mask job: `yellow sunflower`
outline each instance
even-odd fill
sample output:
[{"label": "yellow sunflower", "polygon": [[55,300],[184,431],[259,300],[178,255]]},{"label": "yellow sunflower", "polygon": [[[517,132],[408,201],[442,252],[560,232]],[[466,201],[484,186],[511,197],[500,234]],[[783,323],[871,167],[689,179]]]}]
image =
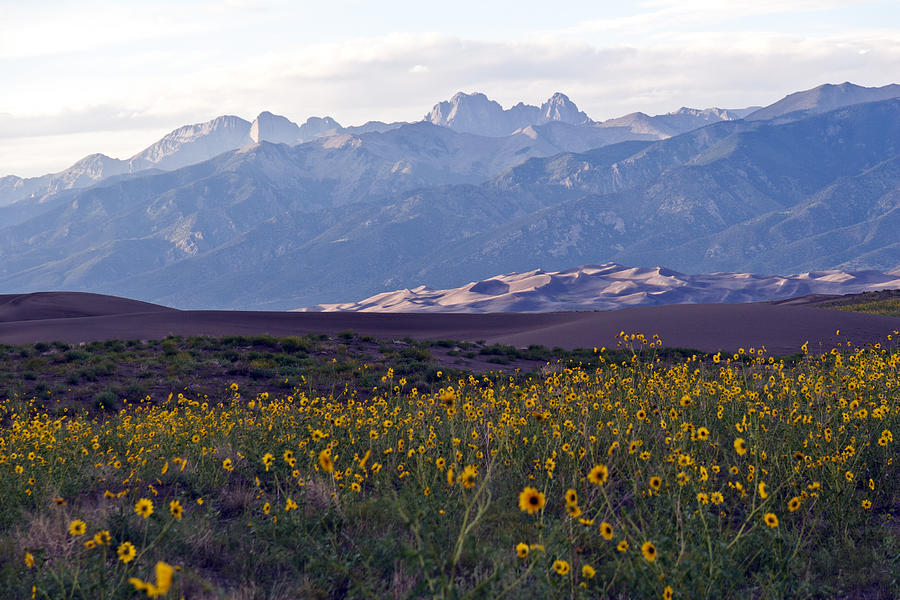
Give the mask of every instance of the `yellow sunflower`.
[{"label": "yellow sunflower", "polygon": [[145,498],[141,498],[136,504],[134,510],[135,512],[144,518],[146,518],[153,514],[154,510],[152,500]]},{"label": "yellow sunflower", "polygon": [[527,557],[529,552],[529,546],[524,543],[519,543],[516,547],[516,552],[518,557],[523,559]]},{"label": "yellow sunflower", "polygon": [[109,530],[101,530],[94,534],[93,539],[97,545],[111,545],[111,536]]},{"label": "yellow sunflower", "polygon": [[477,475],[477,467],[474,465],[469,465],[464,468],[463,472],[459,476],[458,481],[467,489],[471,489],[475,483],[475,479]]},{"label": "yellow sunflower", "polygon": [[73,536],[78,536],[83,535],[86,531],[86,524],[83,520],[77,519],[70,522],[68,529],[68,533]]},{"label": "yellow sunflower", "polygon": [[322,470],[327,473],[331,473],[334,468],[334,464],[332,459],[331,454],[329,449],[324,449],[319,453],[318,460],[319,465]]},{"label": "yellow sunflower", "polygon": [[564,576],[568,574],[570,570],[570,565],[567,561],[563,560],[556,560],[553,564],[553,569],[558,575]]},{"label": "yellow sunflower", "polygon": [[543,493],[532,487],[525,487],[519,496],[519,508],[523,511],[533,514],[544,508],[546,501],[545,496]]},{"label": "yellow sunflower", "polygon": [[126,564],[134,559],[136,555],[136,549],[132,543],[126,541],[119,545],[117,549],[117,555],[120,561]]},{"label": "yellow sunflower", "polygon": [[591,469],[588,475],[588,481],[597,485],[603,485],[607,481],[609,472],[607,467],[601,464],[597,464]]},{"label": "yellow sunflower", "polygon": [[263,463],[267,472],[274,462],[274,458],[272,454],[267,452],[262,458]]}]

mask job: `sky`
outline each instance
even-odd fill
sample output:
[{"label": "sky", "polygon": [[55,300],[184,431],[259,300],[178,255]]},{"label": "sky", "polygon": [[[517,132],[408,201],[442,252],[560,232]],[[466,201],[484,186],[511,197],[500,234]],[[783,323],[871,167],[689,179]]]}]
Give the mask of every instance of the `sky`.
[{"label": "sky", "polygon": [[300,123],[310,116],[331,116],[345,126],[371,121],[419,121],[434,104],[459,92],[483,92],[506,108],[520,101],[538,105],[559,90],[597,121],[637,111],[658,115],[684,106],[734,108],[769,104],[792,92],[846,80],[866,87],[900,83],[900,1],[773,0],[515,1],[456,0],[451,2],[332,0],[325,2],[278,0],[40,1],[0,0],[0,174],[27,177],[62,170],[87,154],[97,152],[126,159],[177,127],[231,113],[250,120],[265,109]]}]

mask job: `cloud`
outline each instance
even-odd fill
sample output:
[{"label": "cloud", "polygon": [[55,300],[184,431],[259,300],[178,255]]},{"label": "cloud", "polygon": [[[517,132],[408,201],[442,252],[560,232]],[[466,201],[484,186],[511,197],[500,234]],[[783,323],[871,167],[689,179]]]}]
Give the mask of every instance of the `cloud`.
[{"label": "cloud", "polygon": [[0,177],[12,174],[22,177],[32,177],[61,171],[87,155],[99,152],[115,158],[129,158],[138,150],[150,145],[166,133],[166,129],[143,129],[74,133],[58,135],[4,138],[0,144]]},{"label": "cloud", "polygon": [[142,42],[189,40],[215,32],[224,33],[229,30],[263,20],[271,3],[251,0],[232,0],[226,3],[165,0],[150,2],[105,2],[101,0],[85,0],[80,2],[48,2],[40,3],[12,2],[4,6],[4,17],[0,22],[0,60],[18,59],[78,53],[118,47],[133,47]]},{"label": "cloud", "polygon": [[[741,28],[747,30],[747,18],[766,16],[772,18],[764,26],[771,30],[779,27],[778,17],[790,14],[807,16],[811,13],[818,13],[872,4],[874,0],[794,0],[788,3],[781,0],[731,0],[724,2],[717,0],[651,0],[638,3],[639,9],[623,16],[588,19],[559,31],[556,33],[579,36],[592,33],[612,34],[616,40],[631,38],[641,40],[642,44],[651,43],[655,36],[665,36],[671,32],[698,31],[722,29],[722,23],[739,23]],[[843,25],[838,19],[830,22],[839,27]]]},{"label": "cloud", "polygon": [[[767,0],[724,2],[708,0],[657,0],[640,4],[640,10],[615,17],[584,20],[565,29],[528,30],[517,38],[488,40],[444,31],[318,37],[282,36],[234,29],[239,22],[270,19],[279,13],[269,2],[234,0],[227,4],[196,2],[144,5],[91,3],[82,14],[73,8],[48,13],[46,23],[29,12],[28,25],[17,30],[15,13],[0,26],[0,79],[14,82],[0,99],[0,136],[7,148],[0,155],[0,175],[14,171],[11,165],[48,164],[43,157],[19,160],[9,151],[30,152],[39,145],[26,140],[52,139],[57,171],[89,153],[114,148],[127,157],[154,140],[132,138],[129,150],[121,141],[125,131],[165,131],[230,113],[249,119],[266,109],[302,123],[310,115],[330,115],[346,126],[371,120],[418,120],[436,103],[459,91],[481,91],[507,107],[520,101],[538,105],[556,91],[564,92],[594,119],[602,120],[635,111],[657,114],[683,106],[733,108],[774,102],[789,93],[828,82],[850,81],[869,86],[888,84],[900,71],[900,29],[882,24],[855,28],[815,22],[807,16],[848,7],[846,2],[811,0],[788,3]],[[750,19],[756,26],[739,28],[742,19]],[[795,17],[810,26],[793,27]]]},{"label": "cloud", "polygon": [[828,82],[852,81],[864,85],[885,85],[900,68],[900,37],[887,30],[865,30],[838,36],[805,37],[778,33],[706,33],[670,37],[666,42],[644,47],[622,45],[603,47],[583,41],[544,36],[531,41],[493,42],[432,34],[396,35],[298,47],[287,53],[250,58],[231,67],[228,88],[210,80],[210,87],[199,95],[219,95],[227,91],[239,105],[265,106],[294,118],[327,113],[342,121],[361,122],[369,119],[408,120],[424,115],[433,104],[459,91],[482,91],[507,106],[520,101],[539,103],[555,91],[564,91],[595,119],[608,118],[636,110],[655,113],[676,109],[683,104],[703,107],[713,105],[736,107],[774,102],[788,93]]},{"label": "cloud", "polygon": [[190,118],[189,114],[183,113],[153,114],[146,111],[108,105],[99,105],[78,109],[67,110],[55,114],[33,115],[18,117],[8,113],[0,113],[0,139],[9,138],[37,137],[96,132],[114,132],[166,127],[176,119]]}]

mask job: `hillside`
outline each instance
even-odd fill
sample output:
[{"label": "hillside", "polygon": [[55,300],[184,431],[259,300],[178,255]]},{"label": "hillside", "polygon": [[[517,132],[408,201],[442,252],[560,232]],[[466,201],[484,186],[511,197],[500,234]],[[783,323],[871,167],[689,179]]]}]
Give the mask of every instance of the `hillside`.
[{"label": "hillside", "polygon": [[[462,96],[444,126],[425,121],[369,132],[328,135],[295,145],[260,141],[177,170],[124,173],[83,189],[60,190],[35,201],[20,201],[0,209],[0,293],[59,289],[108,293],[183,308],[246,308],[285,309],[364,298],[388,290],[425,286],[448,289],[503,273],[564,270],[580,264],[663,265],[683,273],[723,272],[790,273],[829,270],[890,272],[900,266],[900,191],[900,99],[864,102],[893,88],[860,88],[820,106],[851,103],[830,111],[794,111],[771,120],[741,119],[739,111],[679,111],[682,117],[714,122],[664,139],[628,139],[608,144],[610,128],[583,119],[562,96],[541,110],[507,109],[537,121],[508,135],[488,136],[458,131],[463,116],[491,118],[468,105],[489,100]],[[304,129],[274,115],[261,115],[248,136],[301,136]],[[334,132],[333,122],[311,123],[309,131]]]}]

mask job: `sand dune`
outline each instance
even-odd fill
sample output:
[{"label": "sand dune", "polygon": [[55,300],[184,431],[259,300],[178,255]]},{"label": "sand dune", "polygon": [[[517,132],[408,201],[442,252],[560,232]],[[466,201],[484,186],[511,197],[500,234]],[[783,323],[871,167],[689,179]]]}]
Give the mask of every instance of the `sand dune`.
[{"label": "sand dune", "polygon": [[36,293],[11,295],[0,295],[0,323],[22,321],[103,316],[174,310],[167,307],[130,299],[104,295],[78,292],[40,292]]},{"label": "sand dune", "polygon": [[756,302],[813,294],[846,294],[877,290],[900,288],[900,273],[882,273],[874,271],[847,272],[838,270],[810,272],[784,276],[771,276],[748,273],[716,273],[689,275],[661,267],[650,268],[628,267],[612,263],[600,265],[585,265],[557,272],[534,271],[507,274],[449,289],[433,289],[423,286],[408,290],[385,292],[357,302],[321,305],[301,310],[314,311],[410,312],[538,312],[584,310],[611,310],[629,307],[670,304]]},{"label": "sand dune", "polygon": [[780,354],[795,352],[807,340],[813,349],[828,349],[841,342],[851,342],[856,346],[886,342],[887,335],[900,328],[900,319],[786,304],[699,304],[633,308],[602,312],[508,313],[467,314],[433,313],[355,313],[215,311],[181,311],[125,299],[91,294],[47,293],[0,297],[0,343],[13,344],[56,341],[75,343],[112,339],[156,339],[171,335],[205,335],[210,336],[267,334],[282,336],[321,333],[333,334],[348,330],[382,339],[451,339],[509,344],[522,348],[532,344],[568,348],[602,346],[613,347],[619,331],[659,334],[665,346],[694,348],[709,351],[766,346],[771,353]]}]

